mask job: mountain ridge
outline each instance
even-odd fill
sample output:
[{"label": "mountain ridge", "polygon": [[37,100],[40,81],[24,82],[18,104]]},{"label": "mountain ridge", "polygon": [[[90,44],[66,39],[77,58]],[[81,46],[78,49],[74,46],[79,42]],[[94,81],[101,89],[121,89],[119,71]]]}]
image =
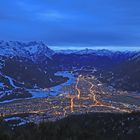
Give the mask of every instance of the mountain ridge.
[{"label": "mountain ridge", "polygon": [[12,57],[14,56],[25,57],[30,59],[35,60],[41,55],[45,56],[46,57],[51,58],[51,57],[54,53],[54,51],[49,48],[46,44],[41,41],[37,42],[37,41],[24,42],[16,41],[0,41],[0,56]]}]

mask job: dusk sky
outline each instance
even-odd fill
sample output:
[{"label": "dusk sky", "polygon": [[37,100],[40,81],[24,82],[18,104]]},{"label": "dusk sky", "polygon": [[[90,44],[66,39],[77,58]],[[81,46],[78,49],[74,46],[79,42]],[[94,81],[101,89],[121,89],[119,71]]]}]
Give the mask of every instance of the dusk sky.
[{"label": "dusk sky", "polygon": [[84,46],[82,47],[91,46],[91,47],[98,46],[115,46],[113,47],[122,46],[133,47],[140,46],[140,0],[0,0],[0,40],[18,40],[25,41],[42,40],[46,42],[50,46]]}]

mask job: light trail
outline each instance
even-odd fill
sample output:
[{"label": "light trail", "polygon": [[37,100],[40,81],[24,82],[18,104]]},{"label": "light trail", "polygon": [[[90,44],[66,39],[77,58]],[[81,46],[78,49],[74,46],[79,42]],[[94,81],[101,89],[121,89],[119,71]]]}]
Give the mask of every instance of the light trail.
[{"label": "light trail", "polygon": [[93,98],[92,99],[94,103],[95,104],[91,105],[91,107],[102,106],[110,108],[117,110],[119,110],[121,112],[131,112],[127,109],[121,109],[110,104],[106,103],[104,103],[100,101],[96,98],[96,94],[94,93],[93,88],[94,87],[93,83],[84,78],[82,79],[84,80],[90,84],[91,86],[89,90]]},{"label": "light trail", "polygon": [[74,110],[74,104],[73,100],[74,102],[74,98],[75,97],[71,98],[71,106],[70,104],[71,112],[75,111]]},{"label": "light trail", "polygon": [[75,86],[75,90],[76,89],[78,93],[77,98],[80,99],[81,92],[79,88],[78,89],[78,84],[80,80],[81,74],[79,77],[78,75],[77,81]]},{"label": "light trail", "polygon": [[[76,88],[78,95],[77,93],[77,98],[76,95],[71,95],[70,93],[68,98],[70,98],[70,107],[71,113],[74,112],[74,105],[75,107],[74,102],[75,97],[76,98],[80,99],[81,93],[80,89],[78,88],[78,84],[80,80],[81,75],[79,75],[77,79],[76,85],[75,86],[75,90]],[[64,116],[65,116],[67,112],[66,113],[66,109],[64,109]]]},{"label": "light trail", "polygon": [[74,105],[75,107],[74,103],[74,99],[78,97],[76,96],[78,95],[70,94],[66,97],[70,99],[70,106],[69,107],[71,111],[71,113],[74,112]]},{"label": "light trail", "polygon": [[92,106],[102,105],[102,103],[96,99],[96,94],[95,96],[94,92],[92,88],[94,87],[93,83],[89,81],[84,78],[82,79],[84,80],[90,84],[91,86],[89,90],[92,96],[92,98],[94,105]]}]

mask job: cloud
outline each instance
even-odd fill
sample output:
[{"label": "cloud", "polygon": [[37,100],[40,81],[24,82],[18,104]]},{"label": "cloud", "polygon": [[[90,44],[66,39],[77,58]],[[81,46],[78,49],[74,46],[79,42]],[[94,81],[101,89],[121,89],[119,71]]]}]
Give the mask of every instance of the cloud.
[{"label": "cloud", "polygon": [[65,13],[61,13],[57,11],[53,10],[51,11],[47,11],[35,14],[37,15],[37,19],[43,21],[60,21],[74,19],[75,17],[76,16],[72,16],[70,15]]},{"label": "cloud", "polygon": [[5,0],[0,2],[0,39],[27,40],[44,40],[48,42],[48,44],[55,45],[59,44],[68,45],[72,44],[79,45],[100,45],[98,46],[107,45],[122,45],[131,46],[135,45],[140,46],[140,1],[138,0],[105,0],[72,0],[68,1],[64,0],[18,0],[10,1],[12,0]]}]

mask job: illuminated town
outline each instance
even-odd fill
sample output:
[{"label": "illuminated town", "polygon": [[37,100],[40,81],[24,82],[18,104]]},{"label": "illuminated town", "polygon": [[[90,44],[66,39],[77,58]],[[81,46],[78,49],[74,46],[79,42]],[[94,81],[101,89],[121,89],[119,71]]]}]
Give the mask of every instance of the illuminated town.
[{"label": "illuminated town", "polygon": [[140,106],[139,97],[134,94],[136,93],[129,93],[125,91],[118,91],[112,88],[106,86],[99,81],[95,76],[77,74],[76,83],[69,86],[64,86],[61,94],[57,96],[51,96],[46,98],[28,99],[23,99],[9,103],[0,104],[0,108],[1,116],[6,117],[19,116],[23,118],[28,122],[33,122],[38,123],[44,120],[48,120],[53,121],[60,119],[72,114],[80,114],[92,112],[107,112],[122,113],[124,112],[129,113],[135,111],[140,111]]}]

